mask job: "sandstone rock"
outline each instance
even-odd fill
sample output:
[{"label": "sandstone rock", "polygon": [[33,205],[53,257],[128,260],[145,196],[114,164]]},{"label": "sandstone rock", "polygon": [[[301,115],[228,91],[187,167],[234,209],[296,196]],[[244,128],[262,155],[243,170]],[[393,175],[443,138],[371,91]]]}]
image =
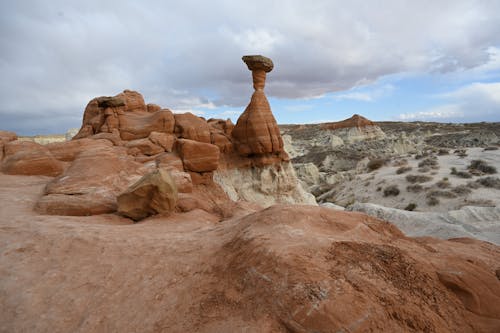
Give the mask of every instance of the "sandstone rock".
[{"label": "sandstone rock", "polygon": [[156,104],[150,104],[152,103],[148,104],[147,105],[147,110],[149,113],[153,113],[161,110],[161,106],[160,106]]},{"label": "sandstone rock", "polygon": [[122,140],[130,140],[144,138],[148,137],[152,131],[167,133],[173,133],[174,127],[174,117],[171,111],[166,109],[165,109],[152,113],[144,112],[126,113],[128,114],[119,115],[120,127],[120,132]]},{"label": "sandstone rock", "polygon": [[247,65],[248,69],[251,71],[262,70],[266,72],[271,72],[274,66],[273,63],[271,59],[260,55],[246,55],[248,56],[243,56],[242,59]]},{"label": "sandstone rock", "polygon": [[171,134],[165,133],[155,132],[151,132],[150,136],[149,137],[150,141],[157,145],[162,147],[165,151],[170,152],[171,152],[175,141],[175,136]]},{"label": "sandstone rock", "polygon": [[[236,149],[241,155],[246,156],[255,154],[278,153],[283,151],[283,143],[279,129],[275,119],[271,111],[270,106],[263,91],[265,85],[266,73],[273,68],[267,63],[264,57],[251,56],[246,60],[243,58],[252,72],[255,92],[252,95],[250,103],[238,120],[232,132],[233,142]],[[268,59],[271,64],[273,63]]]},{"label": "sandstone rock", "polygon": [[170,173],[170,175],[176,186],[178,192],[181,193],[191,193],[193,190],[193,184],[192,179],[190,173],[186,172],[180,171],[174,168],[166,168],[163,170],[168,170]]},{"label": "sandstone rock", "polygon": [[101,147],[83,151],[77,155],[74,161],[66,171],[47,185],[43,197],[37,202],[36,210],[44,214],[69,215],[89,215],[116,212],[116,196],[138,179],[147,171],[141,164],[134,162],[133,158],[127,155],[124,147]]},{"label": "sandstone rock", "polygon": [[46,145],[46,146],[55,158],[61,161],[73,161],[77,155],[81,152],[85,150],[89,150],[98,149],[104,147],[110,147],[113,145],[110,141],[101,139],[97,140],[93,140],[86,138],[81,139],[63,142],[51,143]]},{"label": "sandstone rock", "polygon": [[216,119],[210,118],[207,122],[213,129],[217,129],[218,130],[222,133],[228,136],[231,136],[232,130],[233,130],[235,125],[232,123],[231,119],[224,120],[220,119]]},{"label": "sandstone rock", "polygon": [[0,130],[0,141],[7,142],[13,141],[17,139],[18,138],[16,133],[15,132]]},{"label": "sandstone rock", "polygon": [[209,172],[217,169],[219,161],[220,152],[217,146],[207,143],[184,139],[180,139],[176,142],[178,143],[178,148],[185,170],[196,172]]},{"label": "sandstone rock", "polygon": [[188,112],[189,113],[176,114],[174,115],[175,119],[175,133],[181,138],[202,142],[206,143],[210,143],[210,130],[209,126],[206,121],[201,118],[194,115]]},{"label": "sandstone rock", "polygon": [[177,154],[173,153],[166,153],[159,155],[156,159],[157,167],[159,168],[174,169],[180,171],[184,171],[184,168],[183,163],[181,159]]},{"label": "sandstone rock", "polygon": [[3,147],[4,157],[1,169],[5,174],[20,175],[37,175],[56,176],[63,172],[63,164],[55,158],[46,147],[33,142],[16,140],[8,143]]},{"label": "sandstone rock", "polygon": [[232,150],[232,143],[230,139],[224,134],[220,133],[211,133],[211,143],[219,147],[220,151],[224,153],[231,152]]},{"label": "sandstone rock", "polygon": [[157,170],[144,176],[124,192],[117,197],[118,209],[118,213],[128,217],[136,221],[143,219],[148,216],[156,214],[164,214],[173,211],[175,207],[177,199],[177,189],[174,181],[167,170],[163,169],[157,169]]},{"label": "sandstone rock", "polygon": [[125,103],[127,113],[128,112],[132,112],[139,111],[146,112],[148,111],[146,106],[144,100],[143,96],[139,93],[135,91],[128,90],[124,90],[123,93],[119,94],[118,96],[123,98]]},{"label": "sandstone rock", "polygon": [[89,139],[100,140],[105,139],[103,140],[107,140],[113,144],[113,145],[118,146],[124,145],[124,141],[121,139],[119,131],[113,131],[113,133],[99,133],[94,135],[88,136]]},{"label": "sandstone rock", "polygon": [[142,154],[147,155],[149,156],[158,154],[164,152],[164,148],[151,142],[151,140],[147,138],[142,138],[144,139],[140,139],[129,141],[125,144],[125,147],[133,149],[135,148],[139,149]]}]

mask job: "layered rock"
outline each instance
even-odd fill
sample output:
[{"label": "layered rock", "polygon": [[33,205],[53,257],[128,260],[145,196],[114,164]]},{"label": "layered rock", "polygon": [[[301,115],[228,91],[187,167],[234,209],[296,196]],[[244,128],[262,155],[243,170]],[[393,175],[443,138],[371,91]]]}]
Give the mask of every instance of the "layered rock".
[{"label": "layered rock", "polygon": [[118,213],[137,221],[143,219],[148,216],[158,214],[163,214],[171,212],[175,209],[177,198],[177,188],[174,181],[170,175],[169,171],[160,168],[144,176],[124,192],[117,197]]},{"label": "layered rock", "polygon": [[283,152],[283,143],[278,126],[272,112],[264,92],[266,73],[273,69],[273,64],[270,58],[259,56],[244,56],[243,60],[252,72],[254,91],[250,103],[238,120],[236,125],[232,131],[232,136],[234,145],[238,153],[244,156],[259,154],[279,153]]},{"label": "layered rock", "polygon": [[185,169],[189,171],[198,172],[209,172],[217,169],[219,161],[219,148],[216,146],[208,143],[204,143],[185,139],[179,139],[177,142],[179,148],[178,149]]},{"label": "layered rock", "polygon": [[1,171],[7,174],[18,175],[37,175],[56,176],[62,173],[64,165],[52,155],[48,148],[39,144],[33,142],[16,140],[6,143],[3,148],[4,158],[1,165]]}]

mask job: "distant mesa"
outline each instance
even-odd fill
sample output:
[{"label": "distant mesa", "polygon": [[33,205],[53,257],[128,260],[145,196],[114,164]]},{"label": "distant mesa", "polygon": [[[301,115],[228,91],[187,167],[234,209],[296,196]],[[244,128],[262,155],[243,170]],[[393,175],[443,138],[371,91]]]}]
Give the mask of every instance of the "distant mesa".
[{"label": "distant mesa", "polygon": [[330,122],[321,124],[322,129],[328,129],[333,130],[343,128],[351,128],[355,127],[359,128],[369,126],[376,126],[376,124],[370,120],[360,115],[356,114],[353,115],[353,116],[347,119],[337,122]]}]

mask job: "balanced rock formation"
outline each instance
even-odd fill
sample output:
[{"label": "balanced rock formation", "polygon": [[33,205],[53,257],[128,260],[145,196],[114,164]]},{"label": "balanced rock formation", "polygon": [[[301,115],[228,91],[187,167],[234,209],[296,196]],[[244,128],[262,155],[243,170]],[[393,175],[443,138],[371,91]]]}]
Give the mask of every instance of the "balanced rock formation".
[{"label": "balanced rock formation", "polygon": [[124,192],[117,197],[118,213],[137,221],[154,214],[163,214],[171,212],[175,209],[177,198],[177,188],[174,181],[170,175],[169,171],[160,168],[144,176]]},{"label": "balanced rock formation", "polygon": [[244,56],[243,60],[252,72],[254,91],[250,103],[238,120],[236,125],[232,131],[233,142],[236,149],[241,155],[246,156],[258,154],[275,153],[279,153],[283,152],[283,143],[277,123],[273,115],[268,101],[264,93],[266,74],[274,68],[271,59],[258,55],[260,56]]}]

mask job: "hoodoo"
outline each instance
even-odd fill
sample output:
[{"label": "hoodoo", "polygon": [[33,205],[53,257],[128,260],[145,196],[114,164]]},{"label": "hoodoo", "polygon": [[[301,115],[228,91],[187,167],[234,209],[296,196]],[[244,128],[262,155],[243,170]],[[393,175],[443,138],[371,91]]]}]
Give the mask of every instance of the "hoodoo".
[{"label": "hoodoo", "polygon": [[254,91],[249,104],[238,120],[236,125],[232,132],[233,139],[235,148],[240,155],[247,156],[257,154],[280,153],[283,151],[283,143],[277,123],[273,115],[268,101],[265,95],[264,90],[266,78],[266,73],[271,72],[274,66],[272,60],[266,57],[259,55],[249,55],[242,58],[252,73]]}]

